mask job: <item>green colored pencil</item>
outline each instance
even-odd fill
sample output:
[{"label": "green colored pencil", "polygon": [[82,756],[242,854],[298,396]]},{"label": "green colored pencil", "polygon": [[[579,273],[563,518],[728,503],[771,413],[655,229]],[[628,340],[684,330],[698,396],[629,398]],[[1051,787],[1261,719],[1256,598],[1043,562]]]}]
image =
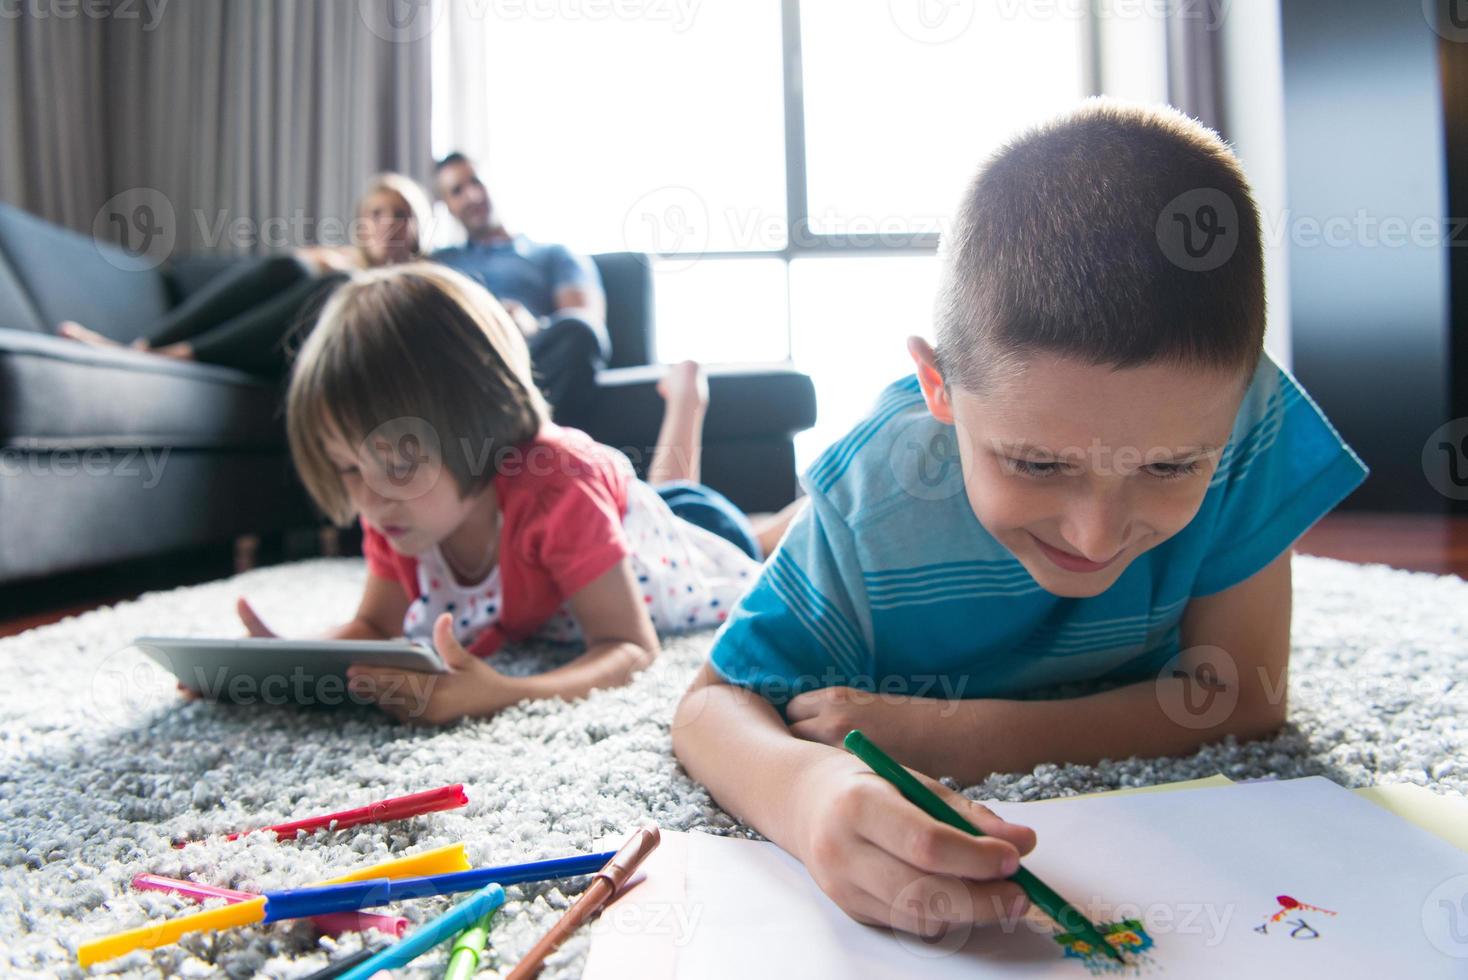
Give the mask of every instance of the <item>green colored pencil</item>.
[{"label": "green colored pencil", "polygon": [[487,940],[492,919],[496,910],[491,910],[472,926],[458,936],[452,948],[450,959],[443,980],[467,980],[477,971]]},{"label": "green colored pencil", "polygon": [[[975,836],[987,836],[954,810],[903,767],[887,755],[858,730],[851,730],[842,743],[877,774],[895,786],[904,797],[934,818],[950,826]],[[1018,884],[1033,903],[1044,911],[1066,931],[1080,936],[1119,962],[1127,962],[1095,926],[1078,910],[1022,865],[1009,879]]]}]

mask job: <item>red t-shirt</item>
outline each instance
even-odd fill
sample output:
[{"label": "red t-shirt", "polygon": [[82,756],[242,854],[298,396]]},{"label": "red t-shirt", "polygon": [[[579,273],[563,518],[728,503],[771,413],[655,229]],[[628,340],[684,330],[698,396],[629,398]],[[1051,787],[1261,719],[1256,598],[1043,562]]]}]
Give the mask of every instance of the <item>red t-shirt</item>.
[{"label": "red t-shirt", "polygon": [[[536,438],[496,458],[497,472],[493,480],[501,511],[501,537],[498,561],[503,600],[498,622],[475,638],[468,651],[483,658],[507,643],[533,635],[567,600],[631,552],[622,526],[627,507],[627,480],[634,478],[624,455],[593,440],[583,432],[547,423]],[[418,560],[395,551],[383,534],[362,520],[363,546],[369,573],[401,583],[411,601],[419,599]]]}]

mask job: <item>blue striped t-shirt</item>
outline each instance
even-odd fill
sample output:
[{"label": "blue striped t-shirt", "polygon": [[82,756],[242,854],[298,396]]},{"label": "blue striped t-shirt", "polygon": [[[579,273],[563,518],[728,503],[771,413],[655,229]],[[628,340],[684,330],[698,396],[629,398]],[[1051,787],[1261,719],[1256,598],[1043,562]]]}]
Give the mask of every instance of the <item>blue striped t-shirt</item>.
[{"label": "blue striped t-shirt", "polygon": [[802,691],[837,686],[929,697],[1010,697],[1062,683],[1093,680],[1127,681],[1153,677],[1179,651],[1179,625],[1189,599],[1230,588],[1265,567],[1363,480],[1367,470],[1296,381],[1266,355],[1260,360],[1198,514],[1179,533],[1136,557],[1109,589],[1091,598],[1059,597],[1042,589],[1017,559],[981,526],[964,491],[953,428],[931,417],[913,375],[887,387],[869,416],[823,454],[801,479],[810,501],[756,582],[733,611],[715,640],[710,662],[728,682],[754,689],[778,707]]}]

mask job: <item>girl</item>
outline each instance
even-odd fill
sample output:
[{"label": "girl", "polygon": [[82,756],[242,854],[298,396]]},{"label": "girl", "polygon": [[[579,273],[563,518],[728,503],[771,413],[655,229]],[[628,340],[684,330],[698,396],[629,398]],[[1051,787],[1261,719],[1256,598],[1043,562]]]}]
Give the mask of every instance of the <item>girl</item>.
[{"label": "girl", "polygon": [[[148,336],[132,342],[131,348],[174,358],[224,365],[271,377],[283,376],[286,365],[286,341],[302,314],[353,271],[409,262],[421,256],[431,210],[426,194],[413,180],[399,174],[385,173],[373,177],[358,200],[352,245],[302,247],[288,253],[234,263],[173,309]],[[119,346],[116,342],[72,320],[59,324],[59,335],[97,346]]]},{"label": "girl", "polygon": [[[526,697],[578,697],[596,688],[622,684],[659,653],[657,633],[719,624],[789,520],[793,507],[756,528],[722,496],[685,478],[697,475],[697,429],[706,397],[696,366],[681,365],[662,388],[669,407],[651,473],[678,480],[658,490],[636,478],[623,454],[548,421],[547,406],[532,380],[526,343],[499,302],[470,279],[438,265],[418,263],[359,275],[334,293],[295,362],[287,399],[287,428],[293,456],[310,494],[339,523],[356,516],[363,526],[369,577],[356,615],[329,637],[379,639],[403,635],[431,642],[451,669],[445,676],[355,666],[349,673],[353,690],[403,720],[440,724],[463,716],[487,716]],[[532,677],[506,677],[483,660],[505,643],[532,637],[585,642],[586,652],[563,667]],[[238,611],[253,635],[272,635],[243,599]]]}]

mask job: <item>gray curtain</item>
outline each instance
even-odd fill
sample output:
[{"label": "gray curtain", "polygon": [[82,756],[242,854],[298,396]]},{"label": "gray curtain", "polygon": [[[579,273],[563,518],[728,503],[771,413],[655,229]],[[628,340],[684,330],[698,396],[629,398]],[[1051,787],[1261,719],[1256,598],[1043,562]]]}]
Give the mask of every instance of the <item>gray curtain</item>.
[{"label": "gray curtain", "polygon": [[1219,132],[1223,132],[1222,104],[1219,81],[1220,61],[1219,36],[1228,7],[1219,7],[1215,0],[1169,0],[1167,44],[1169,103]]},{"label": "gray curtain", "polygon": [[87,233],[99,208],[115,194],[160,194],[171,206],[176,227],[175,252],[256,251],[342,239],[358,192],[370,174],[393,169],[423,181],[430,173],[429,38],[384,29],[368,3],[303,0],[169,0],[154,17],[143,2],[116,6],[136,16],[0,21],[0,102],[5,112],[0,138],[0,198]]},{"label": "gray curtain", "polygon": [[0,199],[76,229],[89,230],[93,219],[108,197],[105,74],[106,23],[90,18],[25,17],[0,19]]}]

